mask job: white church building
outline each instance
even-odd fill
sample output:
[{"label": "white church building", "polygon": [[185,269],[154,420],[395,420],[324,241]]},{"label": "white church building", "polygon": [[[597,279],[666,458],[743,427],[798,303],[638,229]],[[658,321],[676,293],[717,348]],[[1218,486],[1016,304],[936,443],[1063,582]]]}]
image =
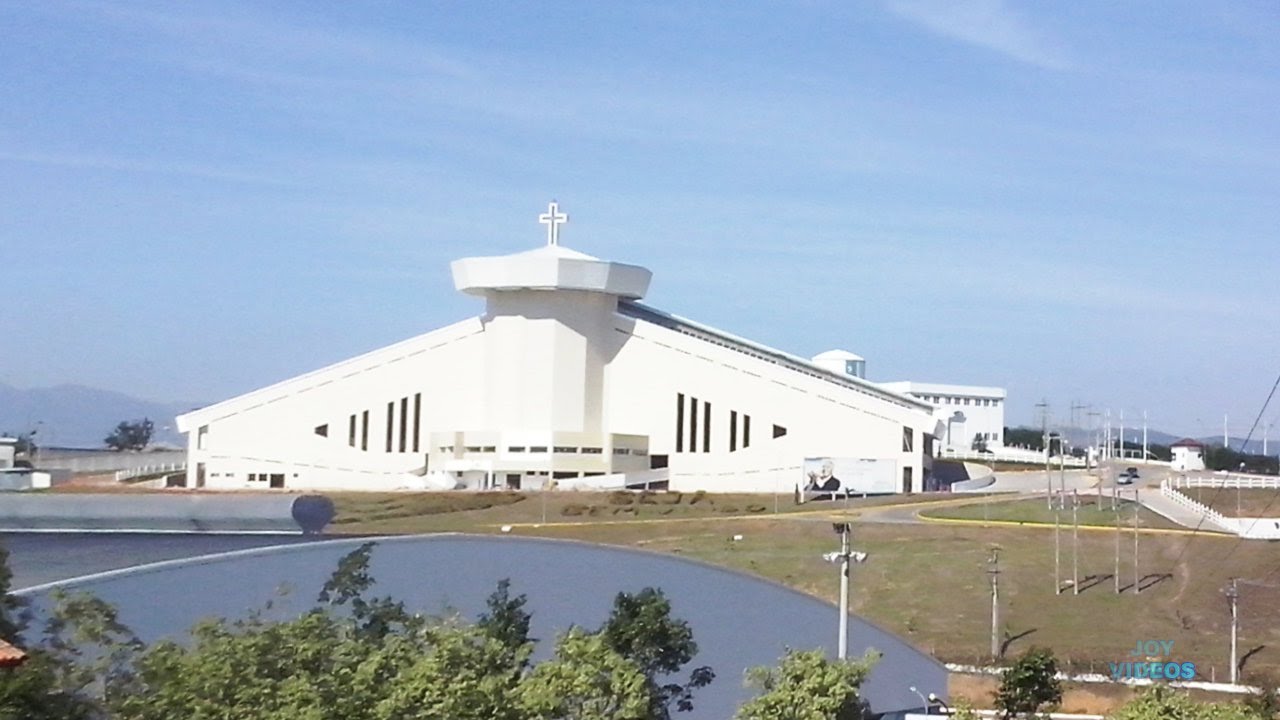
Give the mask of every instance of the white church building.
[{"label": "white church building", "polygon": [[652,276],[647,268],[595,258],[559,245],[559,225],[568,219],[554,203],[539,219],[548,226],[547,245],[522,253],[455,260],[451,267],[455,288],[484,300],[484,314],[180,416],[177,427],[189,436],[187,487],[218,489],[441,489],[639,487],[738,492],[790,492],[803,485],[806,462],[830,458],[826,473],[844,473],[850,491],[913,492],[925,489],[933,440],[947,429],[931,398],[914,397],[913,388],[891,389],[865,380],[865,363],[837,352],[809,361],[642,304]]}]

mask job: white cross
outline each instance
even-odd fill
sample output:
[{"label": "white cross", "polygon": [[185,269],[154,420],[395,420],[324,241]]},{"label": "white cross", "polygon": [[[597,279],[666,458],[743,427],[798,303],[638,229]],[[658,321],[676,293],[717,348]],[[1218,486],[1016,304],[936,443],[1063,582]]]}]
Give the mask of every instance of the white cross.
[{"label": "white cross", "polygon": [[559,225],[567,223],[569,218],[567,214],[559,212],[558,203],[554,200],[550,202],[547,213],[544,213],[539,216],[539,223],[548,225],[548,246],[558,246]]}]

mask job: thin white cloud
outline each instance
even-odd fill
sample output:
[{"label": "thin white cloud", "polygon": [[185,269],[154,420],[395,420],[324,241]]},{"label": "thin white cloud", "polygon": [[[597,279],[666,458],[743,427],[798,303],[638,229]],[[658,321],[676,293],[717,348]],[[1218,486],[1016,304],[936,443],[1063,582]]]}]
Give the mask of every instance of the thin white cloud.
[{"label": "thin white cloud", "polygon": [[1074,65],[1063,49],[1053,40],[1029,25],[1001,0],[891,0],[888,5],[890,11],[939,35],[995,51],[1018,61],[1051,70],[1069,70]]},{"label": "thin white cloud", "polygon": [[164,162],[101,155],[33,152],[14,152],[0,149],[0,163],[13,162],[81,169],[95,169],[122,172],[136,172],[152,174],[172,175],[246,184],[283,186],[290,183],[282,179],[203,164]]}]

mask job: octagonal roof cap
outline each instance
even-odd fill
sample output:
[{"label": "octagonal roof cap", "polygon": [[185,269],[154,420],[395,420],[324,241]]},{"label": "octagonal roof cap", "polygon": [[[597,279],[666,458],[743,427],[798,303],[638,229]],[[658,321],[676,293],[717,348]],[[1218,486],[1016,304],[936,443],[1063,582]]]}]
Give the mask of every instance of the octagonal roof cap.
[{"label": "octagonal roof cap", "polygon": [[647,268],[603,260],[560,245],[547,245],[530,250],[507,255],[465,258],[453,261],[451,267],[455,288],[467,294],[483,296],[491,292],[531,290],[573,290],[604,293],[627,299],[641,299],[646,293],[652,274]]}]

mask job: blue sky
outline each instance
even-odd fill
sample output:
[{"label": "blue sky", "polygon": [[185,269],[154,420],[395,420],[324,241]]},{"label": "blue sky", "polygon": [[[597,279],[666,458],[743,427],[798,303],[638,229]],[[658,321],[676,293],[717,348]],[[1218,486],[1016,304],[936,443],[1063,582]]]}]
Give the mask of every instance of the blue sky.
[{"label": "blue sky", "polygon": [[594,255],[646,265],[656,272],[648,303],[802,355],[842,346],[868,357],[870,377],[1007,386],[1010,422],[1029,422],[1041,397],[1061,411],[1073,401],[1150,415],[1154,426],[1192,434],[1220,433],[1224,412],[1243,436],[1280,369],[1276,314],[1280,216],[1280,11],[1274,3],[1018,3],[995,0],[765,3],[76,2],[0,3],[0,244],[11,270],[0,320],[0,381],[26,388],[74,381],[158,400],[215,401],[479,313],[480,303],[452,290],[447,263],[458,256],[525,250],[544,241],[536,216],[554,196],[571,215],[562,243]]}]

